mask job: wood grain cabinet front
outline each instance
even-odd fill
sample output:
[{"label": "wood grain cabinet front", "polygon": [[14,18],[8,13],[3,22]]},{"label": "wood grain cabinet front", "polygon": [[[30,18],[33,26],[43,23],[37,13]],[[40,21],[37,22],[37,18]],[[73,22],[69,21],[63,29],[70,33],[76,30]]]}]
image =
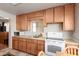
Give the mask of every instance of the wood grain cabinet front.
[{"label": "wood grain cabinet front", "polygon": [[21,23],[20,19],[20,15],[17,15],[16,18],[16,30],[21,30],[21,26],[20,23]]},{"label": "wood grain cabinet front", "polygon": [[24,52],[27,52],[27,40],[25,39],[23,39],[23,47],[22,48]]},{"label": "wood grain cabinet front", "polygon": [[44,15],[44,11],[35,11],[37,12],[32,12],[27,14],[28,18],[28,20],[32,20],[33,18],[37,18],[45,16]]},{"label": "wood grain cabinet front", "polygon": [[38,54],[40,51],[44,51],[45,53],[45,41],[39,40],[38,41],[37,45],[38,45],[37,50]]},{"label": "wood grain cabinet front", "polygon": [[19,44],[18,43],[19,47],[19,50],[22,51],[23,49],[22,50],[23,46],[23,42],[21,38],[18,38]]},{"label": "wood grain cabinet front", "polygon": [[54,18],[53,12],[53,8],[48,8],[50,9],[46,9],[46,13],[45,18],[46,24],[54,23],[53,22],[53,16]]},{"label": "wood grain cabinet front", "polygon": [[19,47],[19,42],[17,38],[13,38],[12,43],[12,45],[13,49],[17,49],[18,51]]},{"label": "wood grain cabinet front", "polygon": [[58,6],[60,7],[55,7],[54,10],[54,23],[63,23],[64,21],[64,16],[65,16],[64,12],[65,14],[64,10],[64,6]]},{"label": "wood grain cabinet front", "polygon": [[74,31],[75,27],[74,29],[75,25],[75,5],[73,4],[67,4],[69,5],[65,5],[65,20],[63,26],[63,30],[68,31]]},{"label": "wood grain cabinet front", "polygon": [[31,45],[31,52],[33,55],[37,55],[37,40],[32,40]]},{"label": "wood grain cabinet front", "polygon": [[31,39],[27,39],[27,48],[26,52],[29,53],[31,53]]},{"label": "wood grain cabinet front", "polygon": [[37,54],[41,51],[44,51],[45,47],[44,49],[45,45],[45,41],[41,40],[31,39],[23,38],[19,38],[13,37],[13,47],[12,45],[13,49],[17,49],[17,50],[21,51],[34,55],[39,55]]},{"label": "wood grain cabinet front", "polygon": [[16,18],[16,29],[20,31],[24,31],[28,30],[28,24],[27,19],[27,15],[23,14],[25,15],[17,15]]}]

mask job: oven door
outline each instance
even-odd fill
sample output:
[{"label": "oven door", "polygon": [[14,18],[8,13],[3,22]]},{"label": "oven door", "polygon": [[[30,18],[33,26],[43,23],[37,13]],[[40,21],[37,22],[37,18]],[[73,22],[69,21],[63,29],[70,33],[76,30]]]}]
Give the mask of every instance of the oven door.
[{"label": "oven door", "polygon": [[60,51],[64,50],[64,42],[63,41],[53,40],[47,39],[45,45],[45,51],[47,55],[51,56],[55,56],[57,51]]}]

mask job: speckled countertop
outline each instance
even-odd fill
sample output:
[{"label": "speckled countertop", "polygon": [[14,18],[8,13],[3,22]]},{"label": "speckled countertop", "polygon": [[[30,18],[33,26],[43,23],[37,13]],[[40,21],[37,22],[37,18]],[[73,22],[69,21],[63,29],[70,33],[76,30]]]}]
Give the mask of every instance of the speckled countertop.
[{"label": "speckled countertop", "polygon": [[12,36],[18,38],[23,38],[32,39],[41,40],[45,40],[45,38],[43,37],[35,38],[31,36],[26,36],[22,35],[24,36]]},{"label": "speckled countertop", "polygon": [[65,39],[65,41],[66,43],[75,44],[79,45],[79,41],[71,39]]}]

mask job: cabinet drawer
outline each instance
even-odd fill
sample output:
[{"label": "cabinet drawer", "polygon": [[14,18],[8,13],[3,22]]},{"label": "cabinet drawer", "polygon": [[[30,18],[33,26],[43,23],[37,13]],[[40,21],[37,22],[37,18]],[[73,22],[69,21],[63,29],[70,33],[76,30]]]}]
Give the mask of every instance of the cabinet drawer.
[{"label": "cabinet drawer", "polygon": [[38,39],[38,44],[45,44],[45,41],[39,40]]},{"label": "cabinet drawer", "polygon": [[27,39],[27,42],[30,43],[31,43],[31,39]]}]

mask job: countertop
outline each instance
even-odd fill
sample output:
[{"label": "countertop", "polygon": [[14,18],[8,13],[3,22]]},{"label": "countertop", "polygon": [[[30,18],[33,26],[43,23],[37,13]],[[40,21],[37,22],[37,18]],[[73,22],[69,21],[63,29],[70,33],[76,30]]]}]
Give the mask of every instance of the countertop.
[{"label": "countertop", "polygon": [[65,43],[75,44],[79,45],[79,41],[78,41],[71,39],[65,39]]},{"label": "countertop", "polygon": [[31,36],[27,36],[24,35],[20,36],[12,36],[18,38],[23,38],[32,39],[41,40],[45,40],[45,38],[43,37],[36,38]]}]

